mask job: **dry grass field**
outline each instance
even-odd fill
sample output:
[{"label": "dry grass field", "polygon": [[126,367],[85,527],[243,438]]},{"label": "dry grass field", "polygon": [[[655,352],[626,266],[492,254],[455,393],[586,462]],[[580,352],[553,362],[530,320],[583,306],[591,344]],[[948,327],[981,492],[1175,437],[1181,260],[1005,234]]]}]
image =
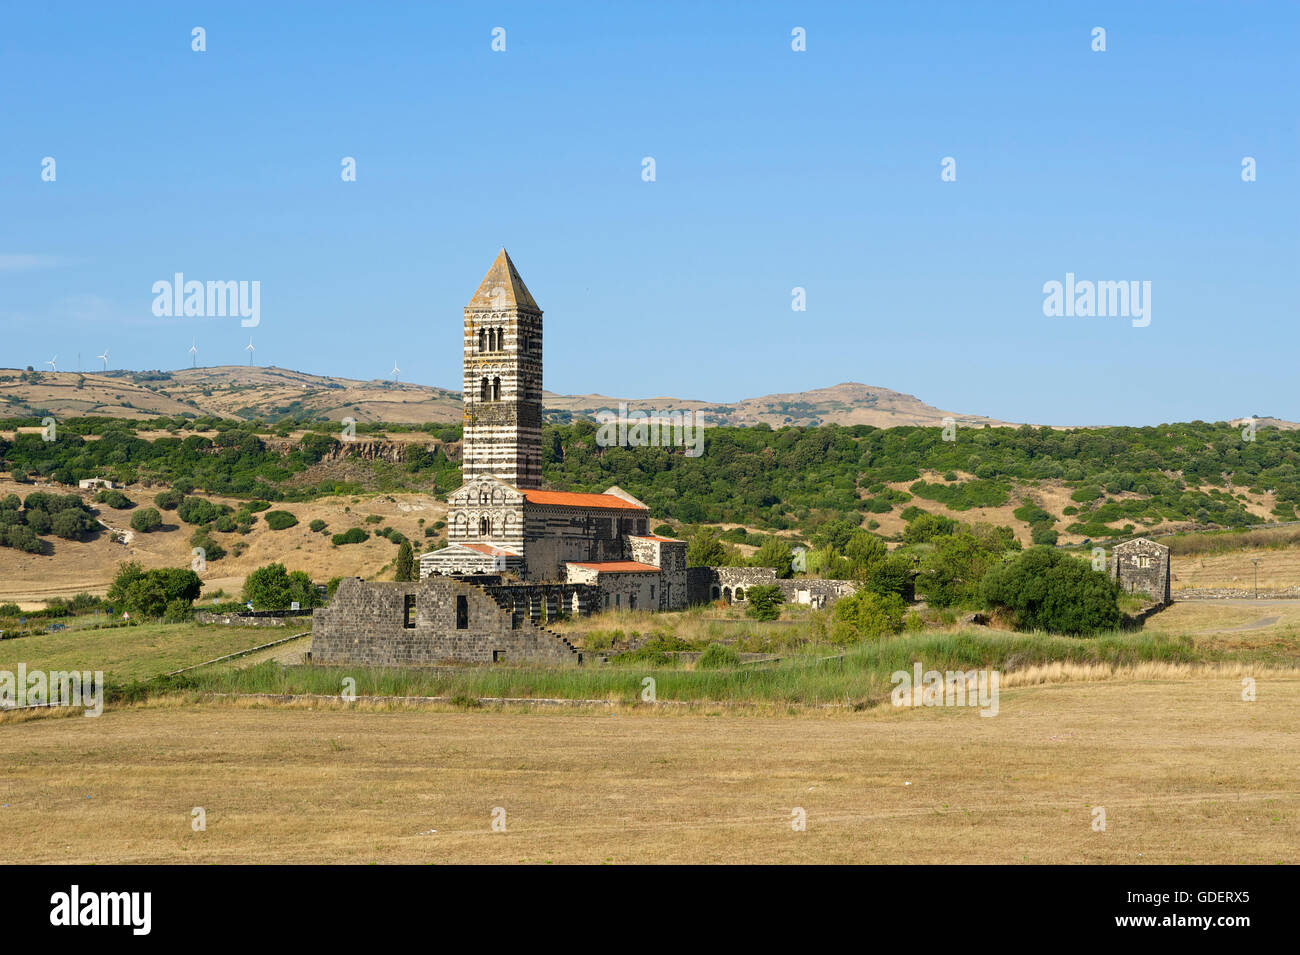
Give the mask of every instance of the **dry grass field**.
[{"label": "dry grass field", "polygon": [[1175,555],[1171,557],[1172,587],[1176,599],[1178,590],[1192,588],[1226,588],[1251,591],[1255,584],[1255,566],[1251,559],[1258,558],[1258,585],[1261,590],[1279,590],[1300,585],[1300,547],[1281,548],[1248,548],[1219,554]]},{"label": "dry grass field", "polygon": [[[0,861],[7,863],[688,863],[711,862],[1048,863],[1300,863],[1300,752],[1294,745],[1295,714],[1300,711],[1300,676],[1261,679],[1257,702],[1242,703],[1237,679],[1060,684],[1004,690],[998,717],[955,708],[767,716],[730,710],[473,711],[166,703],[111,709],[99,718],[37,718],[0,726]],[[1106,831],[1092,831],[1092,806],[1106,809]],[[206,810],[206,832],[191,831],[192,808]],[[505,809],[506,832],[491,831],[492,811]],[[807,811],[807,831],[790,827],[794,808]]]}]

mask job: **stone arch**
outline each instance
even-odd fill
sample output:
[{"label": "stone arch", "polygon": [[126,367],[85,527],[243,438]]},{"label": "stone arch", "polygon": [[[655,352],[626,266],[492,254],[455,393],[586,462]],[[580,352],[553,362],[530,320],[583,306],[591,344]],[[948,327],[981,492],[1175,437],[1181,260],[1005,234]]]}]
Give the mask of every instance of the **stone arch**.
[{"label": "stone arch", "polygon": [[499,401],[501,398],[501,378],[497,376],[493,378],[492,385],[492,401]]},{"label": "stone arch", "polygon": [[716,600],[720,599],[721,594],[720,589],[718,585],[713,585],[711,588],[711,599],[716,601]]},{"label": "stone arch", "polygon": [[735,601],[741,602],[745,600],[745,592],[743,587],[737,587],[735,593]]},{"label": "stone arch", "polygon": [[728,604],[732,604],[732,593],[730,587],[723,587],[723,600]]},{"label": "stone arch", "polygon": [[480,401],[489,401],[489,380],[486,376],[481,379],[480,388]]}]

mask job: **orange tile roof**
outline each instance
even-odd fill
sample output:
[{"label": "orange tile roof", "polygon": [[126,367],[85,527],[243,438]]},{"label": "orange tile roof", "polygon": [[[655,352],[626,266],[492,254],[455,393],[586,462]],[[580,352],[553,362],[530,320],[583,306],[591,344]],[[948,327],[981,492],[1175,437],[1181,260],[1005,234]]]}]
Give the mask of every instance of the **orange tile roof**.
[{"label": "orange tile roof", "polygon": [[604,573],[660,572],[660,568],[656,566],[632,561],[607,561],[603,562],[569,562],[578,566]]},{"label": "orange tile roof", "polygon": [[614,495],[604,494],[583,493],[527,489],[522,491],[529,503],[554,506],[619,509],[649,510],[643,505],[635,504]]},{"label": "orange tile roof", "polygon": [[629,535],[637,538],[638,539],[649,540],[659,542],[683,542],[678,539],[669,538],[657,535]]},{"label": "orange tile roof", "polygon": [[486,544],[458,542],[456,542],[451,546],[458,546],[473,550],[481,553],[495,556],[496,555],[519,556],[516,552]]}]

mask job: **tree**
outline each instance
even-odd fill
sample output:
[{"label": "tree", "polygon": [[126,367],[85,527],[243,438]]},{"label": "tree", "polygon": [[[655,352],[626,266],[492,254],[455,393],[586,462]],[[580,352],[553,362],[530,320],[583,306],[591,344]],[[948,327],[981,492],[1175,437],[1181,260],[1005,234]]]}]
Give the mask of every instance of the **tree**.
[{"label": "tree", "polygon": [[161,513],[154,507],[149,507],[137,511],[131,516],[130,525],[133,530],[142,533],[152,532],[162,525]]},{"label": "tree", "polygon": [[1122,617],[1118,604],[1120,589],[1104,572],[1095,570],[1085,561],[1050,547],[1033,547],[1010,562],[990,571],[982,583],[981,594],[986,607],[1007,617],[1017,630],[1039,630],[1076,635],[1085,635],[1118,628]]},{"label": "tree", "polygon": [[1007,548],[1000,534],[965,529],[948,537],[936,539],[934,550],[923,559],[916,585],[932,606],[939,607],[976,604],[979,600],[981,580],[991,567],[995,566]]},{"label": "tree", "polygon": [[835,519],[824,524],[812,535],[812,542],[815,547],[820,548],[829,546],[842,553],[850,540],[859,528],[856,523],[842,519]]},{"label": "tree", "polygon": [[78,509],[65,509],[54,512],[51,519],[51,530],[55,535],[68,540],[80,540],[97,526],[97,522],[87,513]]},{"label": "tree", "polygon": [[692,536],[688,543],[687,554],[687,567],[724,566],[727,559],[727,552],[725,546],[718,537],[714,529],[706,527],[700,527]]},{"label": "tree", "polygon": [[403,540],[399,548],[396,564],[395,581],[412,581],[416,579],[414,556],[412,546],[408,540]]},{"label": "tree", "polygon": [[282,563],[273,563],[259,568],[247,576],[242,591],[242,601],[253,603],[255,610],[288,610],[293,602],[298,602],[301,609],[307,609],[317,606],[319,601],[318,595],[308,575],[302,571],[288,572]]},{"label": "tree", "polygon": [[887,549],[883,540],[870,532],[857,528],[843,546],[844,556],[849,560],[852,577],[863,580],[870,568],[875,564],[884,560],[887,554]]},{"label": "tree", "polygon": [[137,561],[120,562],[113,581],[107,591],[107,599],[112,602],[119,602],[124,599],[126,592],[132,583],[143,576],[144,572],[142,567]]},{"label": "tree", "polygon": [[179,505],[183,498],[182,492],[173,489],[163,491],[155,495],[154,501],[158,508],[165,510],[175,510]]},{"label": "tree", "polygon": [[136,562],[126,562],[119,565],[117,573],[107,593],[107,599],[124,610],[144,616],[163,616],[167,611],[168,605],[178,602],[190,604],[198,597],[202,586],[201,580],[195,572],[187,568],[162,568],[146,571]]},{"label": "tree", "polygon": [[761,621],[776,620],[780,614],[780,604],[784,602],[784,596],[780,587],[776,585],[756,585],[749,588],[746,592],[747,603],[746,614]]},{"label": "tree", "polygon": [[786,579],[792,577],[792,570],[793,552],[788,542],[781,538],[774,536],[769,536],[751,557],[749,561],[750,565],[756,567],[770,567],[775,569],[778,578]]},{"label": "tree", "polygon": [[914,590],[913,581],[914,573],[911,560],[901,554],[891,554],[870,566],[863,578],[866,589],[881,595],[896,594],[908,602],[912,599]]},{"label": "tree", "polygon": [[931,542],[939,538],[952,535],[960,526],[958,521],[939,515],[923,513],[905,527],[903,538],[906,543],[922,543]]}]

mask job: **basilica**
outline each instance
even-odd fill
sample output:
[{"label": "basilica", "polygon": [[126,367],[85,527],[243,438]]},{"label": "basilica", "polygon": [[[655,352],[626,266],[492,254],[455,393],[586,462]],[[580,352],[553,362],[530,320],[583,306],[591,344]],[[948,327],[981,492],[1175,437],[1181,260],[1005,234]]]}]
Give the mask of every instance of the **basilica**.
[{"label": "basilica", "polygon": [[542,312],[503,248],[463,312],[463,485],[449,495],[447,546],[420,556],[420,574],[468,578],[495,576],[522,581],[595,585],[600,590],[597,608],[679,609],[687,605],[685,542],[651,534],[647,505],[616,486],[597,494],[546,490],[541,487],[541,454],[543,339]]}]

